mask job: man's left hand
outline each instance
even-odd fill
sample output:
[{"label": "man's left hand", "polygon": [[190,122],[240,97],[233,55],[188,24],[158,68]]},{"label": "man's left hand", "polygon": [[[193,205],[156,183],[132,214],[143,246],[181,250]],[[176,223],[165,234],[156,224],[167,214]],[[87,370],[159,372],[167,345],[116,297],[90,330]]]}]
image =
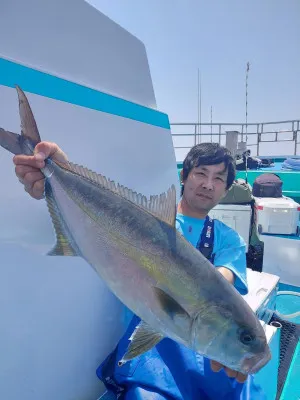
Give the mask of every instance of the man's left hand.
[{"label": "man's left hand", "polygon": [[215,361],[211,360],[210,362],[211,368],[214,372],[218,372],[223,368],[228,377],[235,378],[238,382],[242,383],[246,381],[248,376],[241,373],[228,368],[221,364]]}]

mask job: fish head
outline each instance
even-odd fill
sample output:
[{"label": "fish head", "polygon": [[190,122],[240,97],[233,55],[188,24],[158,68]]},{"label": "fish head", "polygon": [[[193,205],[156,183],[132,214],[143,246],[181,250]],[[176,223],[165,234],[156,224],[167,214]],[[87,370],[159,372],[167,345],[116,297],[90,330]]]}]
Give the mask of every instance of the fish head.
[{"label": "fish head", "polygon": [[271,353],[267,341],[264,329],[260,322],[249,306],[238,301],[238,304],[231,304],[225,303],[206,307],[206,311],[198,313],[193,322],[192,331],[192,345],[195,351],[207,356],[209,359],[214,360],[235,371],[238,371],[246,375],[258,372],[262,368],[268,363],[271,358]]}]

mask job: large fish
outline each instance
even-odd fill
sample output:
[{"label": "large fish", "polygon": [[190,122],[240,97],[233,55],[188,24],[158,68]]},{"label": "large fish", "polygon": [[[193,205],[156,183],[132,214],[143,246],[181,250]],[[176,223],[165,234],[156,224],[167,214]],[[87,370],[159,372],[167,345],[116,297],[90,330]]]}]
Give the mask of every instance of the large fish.
[{"label": "large fish", "polygon": [[[175,228],[176,206],[176,194],[174,185],[165,193],[147,198],[101,175],[69,162],[61,163],[48,158],[42,171],[45,176],[45,196],[56,234],[56,245],[48,254],[54,256],[80,256],[93,267],[114,294],[142,320],[132,335],[126,354],[119,360],[121,364],[147,351],[160,342],[165,336],[231,368],[245,374],[258,372],[271,358],[264,330],[255,314],[237,291],[198,250],[193,247]],[[20,135],[0,129],[0,145],[13,153],[32,155],[35,146],[41,140],[35,120],[24,92],[17,86],[22,131]]]}]

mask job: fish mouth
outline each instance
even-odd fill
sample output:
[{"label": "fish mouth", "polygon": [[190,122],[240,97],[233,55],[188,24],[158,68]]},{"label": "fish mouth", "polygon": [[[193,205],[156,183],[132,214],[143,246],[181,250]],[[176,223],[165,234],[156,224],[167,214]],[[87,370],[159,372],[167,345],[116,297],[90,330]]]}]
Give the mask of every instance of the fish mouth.
[{"label": "fish mouth", "polygon": [[254,374],[258,372],[271,360],[272,356],[270,351],[267,351],[261,358],[261,355],[257,355],[249,358],[244,359],[242,366],[243,371],[247,374]]}]

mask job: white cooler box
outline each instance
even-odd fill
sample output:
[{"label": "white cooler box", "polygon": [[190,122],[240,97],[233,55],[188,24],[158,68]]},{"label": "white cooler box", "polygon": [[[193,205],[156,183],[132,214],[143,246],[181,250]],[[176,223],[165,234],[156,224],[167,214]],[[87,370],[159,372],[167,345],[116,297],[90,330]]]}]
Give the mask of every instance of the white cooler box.
[{"label": "white cooler box", "polygon": [[255,205],[257,222],[258,232],[260,233],[283,234],[296,234],[299,218],[300,205],[292,199],[287,197],[277,198],[261,198],[255,197]]},{"label": "white cooler box", "polygon": [[250,205],[243,205],[223,204],[219,204],[212,209],[209,214],[212,218],[217,219],[224,223],[236,231],[244,240],[246,244],[246,251],[248,251],[249,240],[251,217],[252,211]]}]

